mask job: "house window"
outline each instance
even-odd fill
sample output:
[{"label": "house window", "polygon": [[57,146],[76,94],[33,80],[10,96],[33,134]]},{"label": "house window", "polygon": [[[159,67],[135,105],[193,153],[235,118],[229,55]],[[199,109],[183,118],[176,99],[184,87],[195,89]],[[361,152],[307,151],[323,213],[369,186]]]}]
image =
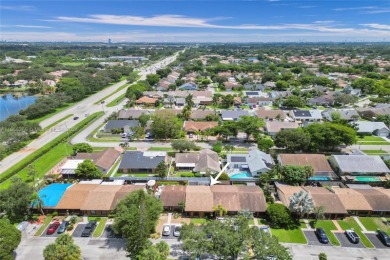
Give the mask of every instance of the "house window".
[{"label": "house window", "polygon": [[96,211],[92,210],[91,211],[91,215],[96,215]]}]

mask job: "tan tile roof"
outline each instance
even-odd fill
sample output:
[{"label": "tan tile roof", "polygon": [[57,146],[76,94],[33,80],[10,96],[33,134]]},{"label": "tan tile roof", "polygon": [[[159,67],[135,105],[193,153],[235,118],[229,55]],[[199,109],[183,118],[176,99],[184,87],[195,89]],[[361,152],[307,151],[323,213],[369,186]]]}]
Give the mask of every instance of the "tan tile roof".
[{"label": "tan tile roof", "polygon": [[359,210],[369,211],[373,209],[372,208],[363,195],[355,190],[347,188],[344,188],[334,187],[333,190],[344,206],[348,211]]},{"label": "tan tile roof", "polygon": [[212,212],[213,210],[213,195],[211,191],[210,186],[187,186],[186,189],[186,195],[185,210],[189,212]]},{"label": "tan tile roof", "polygon": [[180,202],[185,202],[186,200],[186,186],[172,185],[170,186],[164,186],[164,187],[161,193],[160,199],[165,207],[177,207]]},{"label": "tan tile roof", "polygon": [[56,209],[67,209],[72,210],[72,209],[76,210],[80,210],[84,203],[89,193],[97,187],[101,185],[98,184],[75,184],[67,189],[59,202],[56,207]]},{"label": "tan tile roof", "polygon": [[297,193],[303,190],[302,187],[298,186],[281,185],[279,184],[278,183],[277,188],[279,197],[282,203],[287,207],[289,207],[290,201],[290,197],[293,196],[294,193]]},{"label": "tan tile roof", "polygon": [[123,199],[127,196],[132,192],[137,190],[141,190],[145,189],[145,185],[123,185],[115,194],[114,199],[113,197],[112,203],[110,207],[111,210],[115,209],[116,205],[120,202],[119,201]]},{"label": "tan tile roof", "polygon": [[247,209],[252,212],[265,212],[267,207],[267,206],[264,194],[260,187],[256,186],[237,186],[238,192],[239,197],[240,209]]},{"label": "tan tile roof", "polygon": [[111,206],[112,204],[117,191],[119,191],[122,187],[122,185],[100,185],[94,189],[90,192],[88,194],[81,208],[81,210],[107,210],[105,211],[111,210]]},{"label": "tan tile roof", "polygon": [[193,119],[203,119],[207,117],[209,115],[214,115],[215,113],[214,111],[210,110],[192,110],[191,112],[191,116],[189,116]]},{"label": "tan tile roof", "polygon": [[278,159],[279,159],[279,163],[283,166],[288,165],[299,165],[303,166],[307,165],[311,165],[316,173],[320,173],[322,172],[326,173],[329,172],[333,172],[324,154],[279,154]]},{"label": "tan tile roof", "polygon": [[202,122],[196,121],[185,121],[184,124],[184,131],[203,131],[207,129],[213,128],[219,125],[218,124],[217,122],[206,121]]},{"label": "tan tile roof", "polygon": [[240,204],[238,190],[236,186],[222,185],[213,185],[215,186],[211,186],[211,190],[213,193],[213,204],[216,208],[219,205],[223,206],[227,211],[238,212],[240,209]]},{"label": "tan tile roof", "polygon": [[144,96],[140,98],[136,101],[137,104],[144,103],[155,104],[157,100],[158,99],[147,97],[149,96]]},{"label": "tan tile roof", "polygon": [[363,195],[370,205],[371,206],[373,211],[390,211],[390,200],[388,194],[386,194],[387,192],[380,191],[379,189],[355,189],[355,190]]},{"label": "tan tile roof", "polygon": [[277,133],[283,129],[297,129],[299,126],[298,122],[277,121],[266,121],[266,128],[267,132],[273,133]]},{"label": "tan tile roof", "polygon": [[121,152],[113,148],[109,148],[101,152],[95,153],[79,153],[73,158],[76,159],[89,159],[93,160],[94,164],[101,168],[105,169],[106,170],[110,169],[117,159],[120,156]]},{"label": "tan tile roof", "polygon": [[[277,116],[280,115],[280,117],[282,120],[286,118],[286,114],[281,110],[273,110],[259,109],[255,111],[257,112],[256,113],[257,117],[264,119],[276,119]],[[260,98],[259,101],[261,100]]]}]

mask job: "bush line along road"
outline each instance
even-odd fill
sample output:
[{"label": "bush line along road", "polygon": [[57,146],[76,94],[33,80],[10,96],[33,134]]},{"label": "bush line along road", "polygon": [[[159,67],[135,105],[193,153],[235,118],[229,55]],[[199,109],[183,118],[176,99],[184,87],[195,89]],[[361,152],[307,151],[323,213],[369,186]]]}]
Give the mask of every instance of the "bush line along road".
[{"label": "bush line along road", "polygon": [[[95,104],[93,103],[109,95],[125,84],[127,84],[127,80],[123,80],[81,101],[69,108],[41,122],[40,126],[44,129],[72,113],[75,117],[84,118],[88,115],[98,111],[103,111],[108,114],[116,110],[116,107],[105,108],[104,106],[122,95],[126,92],[126,88],[123,89],[110,96],[106,99],[104,104]],[[25,158],[69,129],[75,126],[80,121],[70,118],[54,126],[29,144],[25,148],[6,157],[0,163],[0,174],[4,173],[8,169]],[[164,67],[176,59],[177,54],[176,54],[150,66],[148,69],[143,70],[140,74],[141,76],[139,80],[144,80],[147,74],[155,72],[156,68],[160,67]]]}]

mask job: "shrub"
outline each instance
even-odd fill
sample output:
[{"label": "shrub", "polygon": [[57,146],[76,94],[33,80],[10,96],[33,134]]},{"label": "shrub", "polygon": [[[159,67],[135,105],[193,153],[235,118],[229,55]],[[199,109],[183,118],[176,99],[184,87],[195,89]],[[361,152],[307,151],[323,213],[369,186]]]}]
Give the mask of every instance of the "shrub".
[{"label": "shrub", "polygon": [[180,176],[183,177],[194,177],[194,173],[181,173]]},{"label": "shrub", "polygon": [[320,253],[319,256],[319,260],[327,260],[327,255],[324,253]]},{"label": "shrub", "polygon": [[52,214],[53,218],[54,217],[58,216],[58,212],[56,211],[55,210]]},{"label": "shrub", "polygon": [[74,224],[77,223],[78,219],[78,217],[74,215],[74,217],[73,215],[70,219],[70,223]]},{"label": "shrub", "polygon": [[195,172],[194,177],[202,177],[204,176],[200,173],[196,173]]},{"label": "shrub", "polygon": [[266,212],[268,216],[269,219],[274,227],[289,227],[293,222],[293,218],[292,220],[291,214],[288,208],[281,204],[272,204],[267,208]]},{"label": "shrub", "polygon": [[72,222],[67,228],[66,230],[69,231],[73,230],[74,226],[74,225]]}]

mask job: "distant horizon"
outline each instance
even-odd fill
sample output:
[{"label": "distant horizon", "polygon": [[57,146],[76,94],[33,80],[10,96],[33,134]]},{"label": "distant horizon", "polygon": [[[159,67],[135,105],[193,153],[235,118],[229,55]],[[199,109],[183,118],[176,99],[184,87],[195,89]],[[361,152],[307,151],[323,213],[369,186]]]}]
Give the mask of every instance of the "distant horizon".
[{"label": "distant horizon", "polygon": [[123,44],[160,44],[158,45],[167,44],[183,44],[187,45],[196,44],[216,44],[220,45],[225,44],[229,45],[230,44],[341,44],[345,43],[352,44],[350,43],[359,44],[390,44],[390,41],[317,41],[319,42],[311,41],[295,41],[287,42],[289,41],[279,42],[181,42],[177,41],[167,42],[157,42],[159,41],[153,42],[142,41],[134,42],[112,42],[110,43],[102,41],[0,41],[0,45],[1,44],[11,43],[9,44],[18,43],[49,43],[47,44],[54,43],[63,43],[70,44],[74,43],[83,44],[90,44],[94,43],[103,44],[108,46],[111,45],[111,46]]}]

